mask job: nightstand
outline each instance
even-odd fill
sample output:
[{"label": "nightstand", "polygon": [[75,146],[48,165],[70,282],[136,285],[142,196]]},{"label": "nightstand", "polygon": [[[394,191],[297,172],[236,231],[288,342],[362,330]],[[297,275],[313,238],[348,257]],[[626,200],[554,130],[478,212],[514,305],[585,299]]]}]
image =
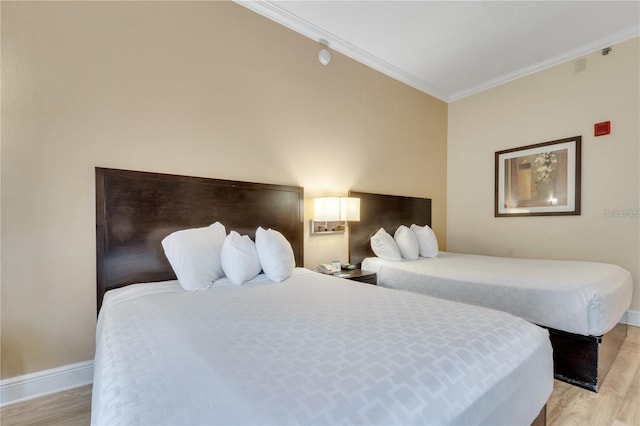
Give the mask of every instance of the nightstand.
[{"label": "nightstand", "polygon": [[342,270],[339,274],[349,274],[349,276],[342,276],[341,278],[347,279],[364,283],[375,285],[377,285],[377,274],[374,272],[358,269],[353,270]]}]

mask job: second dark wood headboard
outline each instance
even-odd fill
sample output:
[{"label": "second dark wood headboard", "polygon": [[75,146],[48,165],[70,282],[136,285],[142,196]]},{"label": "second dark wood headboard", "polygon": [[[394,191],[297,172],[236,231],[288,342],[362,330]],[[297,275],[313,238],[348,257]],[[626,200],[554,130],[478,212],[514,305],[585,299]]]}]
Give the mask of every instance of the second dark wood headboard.
[{"label": "second dark wood headboard", "polygon": [[350,263],[355,264],[359,267],[362,261],[367,257],[375,256],[370,246],[370,239],[382,226],[392,237],[400,225],[410,226],[411,224],[431,226],[431,199],[424,198],[378,194],[350,191],[348,196],[360,198],[360,222],[349,222],[349,251]]},{"label": "second dark wood headboard", "polygon": [[272,228],[281,232],[292,245],[297,266],[303,266],[303,187],[254,183],[102,168],[96,168],[96,233],[97,277],[97,308],[99,312],[104,294],[108,290],[131,284],[175,279],[175,275],[164,253],[161,242],[164,237],[179,229],[207,226],[217,221],[225,225],[227,232],[234,230],[243,235],[248,235],[254,240],[257,227]]}]

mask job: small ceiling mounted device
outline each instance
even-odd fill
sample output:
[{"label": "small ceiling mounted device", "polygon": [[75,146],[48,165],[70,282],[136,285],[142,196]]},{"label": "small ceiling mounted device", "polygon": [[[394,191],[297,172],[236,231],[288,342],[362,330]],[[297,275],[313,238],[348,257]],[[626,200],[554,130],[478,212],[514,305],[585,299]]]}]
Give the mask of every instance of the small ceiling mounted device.
[{"label": "small ceiling mounted device", "polygon": [[328,65],[331,60],[331,55],[329,51],[326,47],[328,47],[328,42],[325,40],[320,40],[320,44],[324,47],[318,52],[318,58],[319,62],[323,65]]}]

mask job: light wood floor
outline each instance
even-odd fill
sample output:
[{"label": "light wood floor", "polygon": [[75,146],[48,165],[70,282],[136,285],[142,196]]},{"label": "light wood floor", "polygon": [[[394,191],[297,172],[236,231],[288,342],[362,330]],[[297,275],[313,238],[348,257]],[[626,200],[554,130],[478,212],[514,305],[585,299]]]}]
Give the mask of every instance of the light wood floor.
[{"label": "light wood floor", "polygon": [[[586,426],[590,425],[617,426],[640,426],[640,328],[629,326],[629,333],[620,352],[606,378],[599,393],[594,393],[556,380],[552,394],[547,405],[547,426],[567,425]],[[71,390],[25,402],[13,404],[0,409],[0,425],[7,426],[45,425],[50,426],[58,425],[73,426],[90,425],[91,385]]]}]

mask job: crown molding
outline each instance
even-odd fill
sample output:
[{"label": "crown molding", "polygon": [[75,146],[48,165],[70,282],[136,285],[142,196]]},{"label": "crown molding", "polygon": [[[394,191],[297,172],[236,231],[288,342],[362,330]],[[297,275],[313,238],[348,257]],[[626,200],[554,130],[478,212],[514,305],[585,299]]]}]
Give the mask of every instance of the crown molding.
[{"label": "crown molding", "polygon": [[640,36],[640,27],[634,26],[609,36],[584,45],[570,51],[506,74],[460,91],[452,93],[448,93],[409,73],[383,60],[360,49],[346,41],[295,15],[266,0],[232,0],[236,3],[319,43],[323,42],[331,49],[336,51],[386,75],[425,93],[446,102],[452,102],[487,90],[517,79],[584,56],[599,50],[631,39]]},{"label": "crown molding", "polygon": [[581,46],[572,50],[510,73],[458,92],[451,94],[448,98],[447,102],[452,102],[481,92],[498,86],[503,84],[570,61],[586,56],[604,48],[613,46],[636,37],[640,36],[640,27],[635,26],[616,33],[612,35]]},{"label": "crown molding", "polygon": [[370,54],[329,32],[289,12],[266,0],[232,0],[236,3],[319,43],[326,44],[329,48],[363,64],[392,78],[423,92],[446,102],[449,95],[426,82],[375,56]]}]

